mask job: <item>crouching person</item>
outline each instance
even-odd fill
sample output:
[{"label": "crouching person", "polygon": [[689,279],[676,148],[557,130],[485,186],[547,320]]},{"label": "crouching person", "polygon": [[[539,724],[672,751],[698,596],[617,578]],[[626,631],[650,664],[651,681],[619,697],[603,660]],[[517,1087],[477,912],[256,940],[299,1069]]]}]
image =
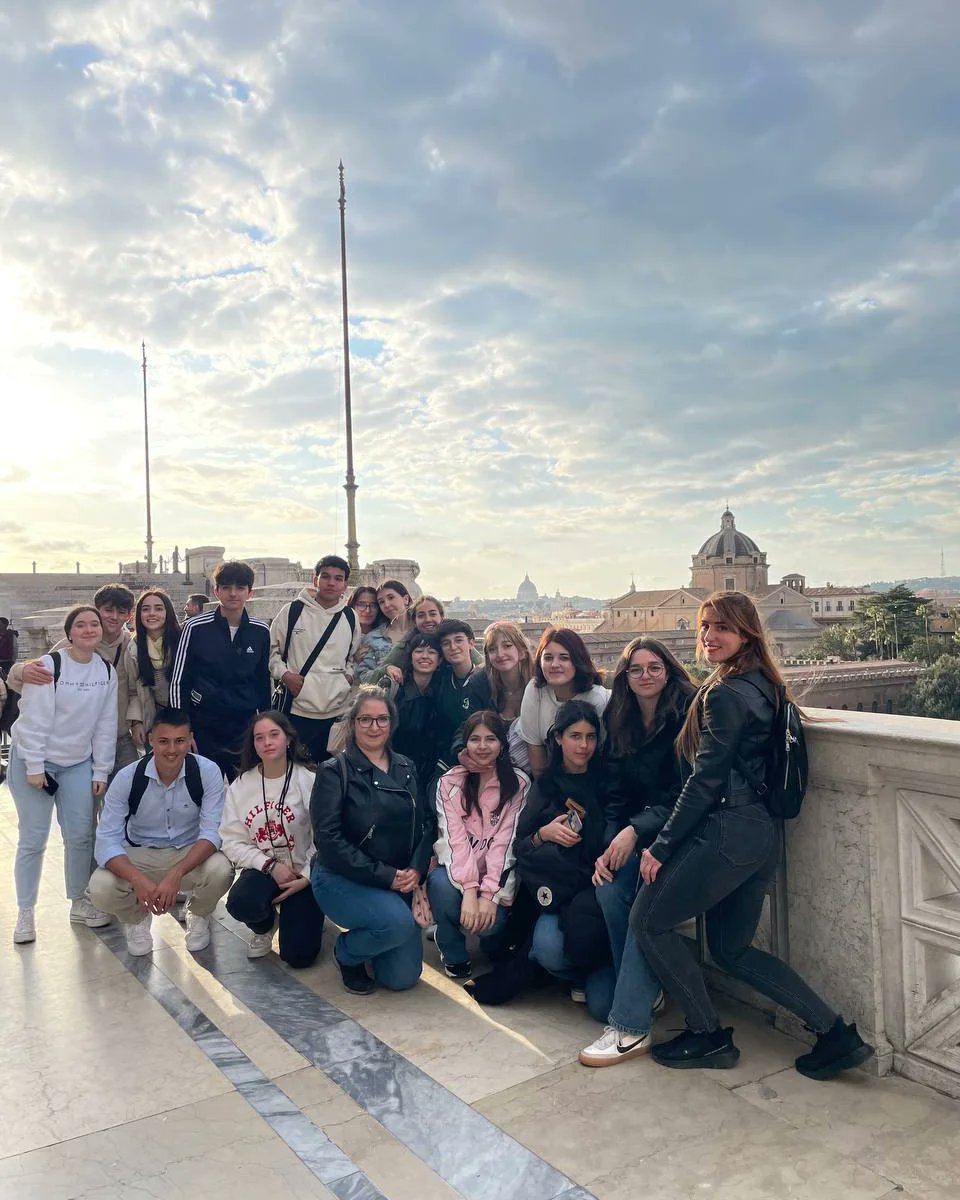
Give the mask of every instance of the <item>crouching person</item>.
[{"label": "crouching person", "polygon": [[[347,716],[347,750],[326,761],[317,772],[310,808],[316,851],[311,878],[314,895],[320,908],[345,931],[337,938],[334,953],[346,990],[358,994],[369,994],[377,982],[394,991],[413,987],[422,972],[422,933],[412,914],[412,894],[425,876],[434,838],[433,810],[420,795],[415,767],[410,760],[390,750],[390,738],[396,724],[396,708],[381,690],[365,686],[359,691]],[[366,964],[372,965],[373,978],[367,973]]]},{"label": "crouching person", "polygon": [[274,927],[279,924],[279,957],[294,969],[311,966],[320,952],[324,918],[310,888],[309,865],[313,850],[309,808],[315,775],[302,761],[307,753],[298,746],[296,731],[289,717],[275,710],[255,716],[245,732],[241,749],[240,774],[227,788],[220,831],[223,853],[241,871],[226,900],[227,913],[253,930],[247,957],[258,958],[271,953]]},{"label": "crouching person", "polygon": [[192,737],[189,715],[177,709],[159,708],[148,736],[151,755],[117,773],[107,792],[94,846],[98,868],[90,879],[91,898],[98,909],[116,916],[122,922],[130,954],[147,955],[152,949],[151,918],[171,910],[179,891],[188,891],[186,948],[196,953],[210,943],[209,917],[233,879],[233,867],[220,851],[219,829],[224,801],[222,771],[213,761],[188,753]]}]

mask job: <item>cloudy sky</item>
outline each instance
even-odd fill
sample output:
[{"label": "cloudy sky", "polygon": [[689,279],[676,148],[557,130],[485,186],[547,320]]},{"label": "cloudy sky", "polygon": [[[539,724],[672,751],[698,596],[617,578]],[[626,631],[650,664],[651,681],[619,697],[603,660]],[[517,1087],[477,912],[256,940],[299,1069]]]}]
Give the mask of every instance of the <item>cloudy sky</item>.
[{"label": "cloudy sky", "polygon": [[716,527],[728,497],[739,525],[769,553],[772,578],[799,569],[814,583],[936,574],[943,545],[948,573],[960,573],[958,350],[960,307],[960,7],[955,0],[708,0],[664,6],[625,0],[355,0],[17,0],[0,11],[0,386],[5,400],[0,460],[0,570],[103,569],[145,553],[139,343],[145,338],[150,368],[155,549],[222,543],[231,555],[275,554],[309,561],[345,542],[337,160],[346,163],[354,416],[361,559],[416,557],[423,584],[447,597],[509,594],[527,570],[542,590],[614,596],[630,583],[659,588],[688,581],[689,556]]}]

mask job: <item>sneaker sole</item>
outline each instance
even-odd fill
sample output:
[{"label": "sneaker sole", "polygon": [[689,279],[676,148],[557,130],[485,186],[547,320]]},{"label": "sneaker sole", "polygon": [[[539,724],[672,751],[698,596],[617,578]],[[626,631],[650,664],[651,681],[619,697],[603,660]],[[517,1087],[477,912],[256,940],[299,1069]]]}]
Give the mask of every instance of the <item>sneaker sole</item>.
[{"label": "sneaker sole", "polygon": [[15,945],[25,945],[34,943],[36,940],[36,933],[29,935],[13,936],[13,941]]},{"label": "sneaker sole", "polygon": [[596,1068],[601,1068],[619,1065],[624,1062],[634,1058],[647,1055],[651,1052],[652,1047],[649,1043],[644,1046],[639,1046],[619,1054],[614,1058],[607,1056],[592,1056],[581,1050],[578,1056],[579,1063],[587,1067]]},{"label": "sneaker sole", "polygon": [[257,959],[269,955],[272,951],[272,946],[256,949],[248,949],[247,954],[247,959]]},{"label": "sneaker sole", "polygon": [[862,1065],[874,1056],[874,1048],[867,1043],[845,1056],[818,1069],[805,1069],[795,1065],[799,1074],[816,1081],[826,1081],[832,1079],[842,1072]]},{"label": "sneaker sole", "polygon": [[654,1059],[659,1065],[674,1069],[730,1069],[736,1065],[740,1057],[740,1049],[734,1048],[696,1059],[664,1059],[657,1057],[654,1046]]},{"label": "sneaker sole", "polygon": [[152,942],[148,948],[147,946],[134,948],[128,945],[127,946],[127,951],[131,956],[140,957],[150,954],[153,950]]}]

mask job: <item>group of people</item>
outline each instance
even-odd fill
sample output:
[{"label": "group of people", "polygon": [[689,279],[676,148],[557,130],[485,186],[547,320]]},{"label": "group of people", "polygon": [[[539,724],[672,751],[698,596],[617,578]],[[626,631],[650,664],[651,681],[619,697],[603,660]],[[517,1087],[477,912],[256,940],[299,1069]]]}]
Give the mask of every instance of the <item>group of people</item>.
[{"label": "group of people", "polygon": [[[749,596],[715,592],[698,613],[698,654],[711,671],[698,689],[666,645],[644,636],[627,644],[606,688],[581,637],[571,629],[548,628],[533,651],[516,623],[496,620],[477,644],[470,624],[447,617],[435,596],[412,597],[396,579],[349,592],[349,564],[332,554],[317,562],[312,583],[269,624],[246,612],[255,577],[246,563],[225,562],[214,571],[214,601],[180,623],[168,595],[111,585],[66,615],[65,638],[48,655],[12,669],[9,684],[22,694],[13,730],[9,780],[18,815],[16,944],[32,943],[42,861],[54,811],[63,833],[70,919],[93,927],[120,920],[131,955],[151,953],[153,917],[169,911],[183,917],[188,949],[203,950],[218,901],[249,930],[249,957],[277,952],[293,968],[309,967],[320,954],[325,917],[340,928],[331,952],[347,991],[411,988],[422,975],[424,935],[435,938],[443,970],[485,1004],[505,1003],[524,989],[558,980],[604,1029],[579,1055],[585,1067],[613,1066],[649,1052],[663,1066],[729,1068],[740,1058],[730,1028],[722,1027],[699,965],[677,927],[703,913],[713,962],[798,1015],[817,1038],[796,1069],[822,1080],[867,1061],[873,1048],[788,965],[752,944],[779,855],[778,829],[755,782],[764,779],[783,683]],[[684,1011],[686,1029],[654,1045],[651,1029],[666,993]],[[477,947],[490,969],[473,974]]]}]

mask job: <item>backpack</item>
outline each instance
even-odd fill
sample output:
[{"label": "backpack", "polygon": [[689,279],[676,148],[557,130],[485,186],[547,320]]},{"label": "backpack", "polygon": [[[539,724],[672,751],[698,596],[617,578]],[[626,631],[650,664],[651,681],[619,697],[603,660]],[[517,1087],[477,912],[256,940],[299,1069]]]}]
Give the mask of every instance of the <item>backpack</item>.
[{"label": "backpack", "polygon": [[[780,819],[793,819],[799,815],[808,784],[808,757],[804,731],[799,712],[795,704],[787,698],[784,684],[776,685],[777,701],[767,754],[764,778],[760,780],[739,756],[735,761],[736,768],[767,808],[772,817]],[[750,680],[743,679],[763,695],[763,690]]]},{"label": "backpack", "polygon": [[[131,847],[139,845],[130,839],[127,828],[130,820],[137,812],[149,782],[146,775],[146,768],[152,756],[148,754],[139,760],[134,771],[128,801],[128,813],[124,822],[124,838]],[[199,764],[195,755],[188,752],[185,761],[185,783],[191,799],[199,810],[202,804],[204,789]]]},{"label": "backpack", "polygon": [[[340,616],[344,616],[351,631],[351,641],[356,628],[356,618],[354,610],[346,605],[329,623],[313,650],[297,672],[303,677],[307,674],[326,645],[339,621]],[[292,602],[288,613],[286,633],[283,649],[280,658],[286,667],[294,630],[305,606],[304,601],[298,599]],[[271,708],[289,715],[294,697],[282,683],[276,683],[271,698]]]},{"label": "backpack", "polygon": [[[53,685],[56,689],[62,670],[62,657],[60,651],[51,651],[50,655],[53,665]],[[107,670],[107,677],[109,682],[113,668],[107,660],[100,658]]]}]

